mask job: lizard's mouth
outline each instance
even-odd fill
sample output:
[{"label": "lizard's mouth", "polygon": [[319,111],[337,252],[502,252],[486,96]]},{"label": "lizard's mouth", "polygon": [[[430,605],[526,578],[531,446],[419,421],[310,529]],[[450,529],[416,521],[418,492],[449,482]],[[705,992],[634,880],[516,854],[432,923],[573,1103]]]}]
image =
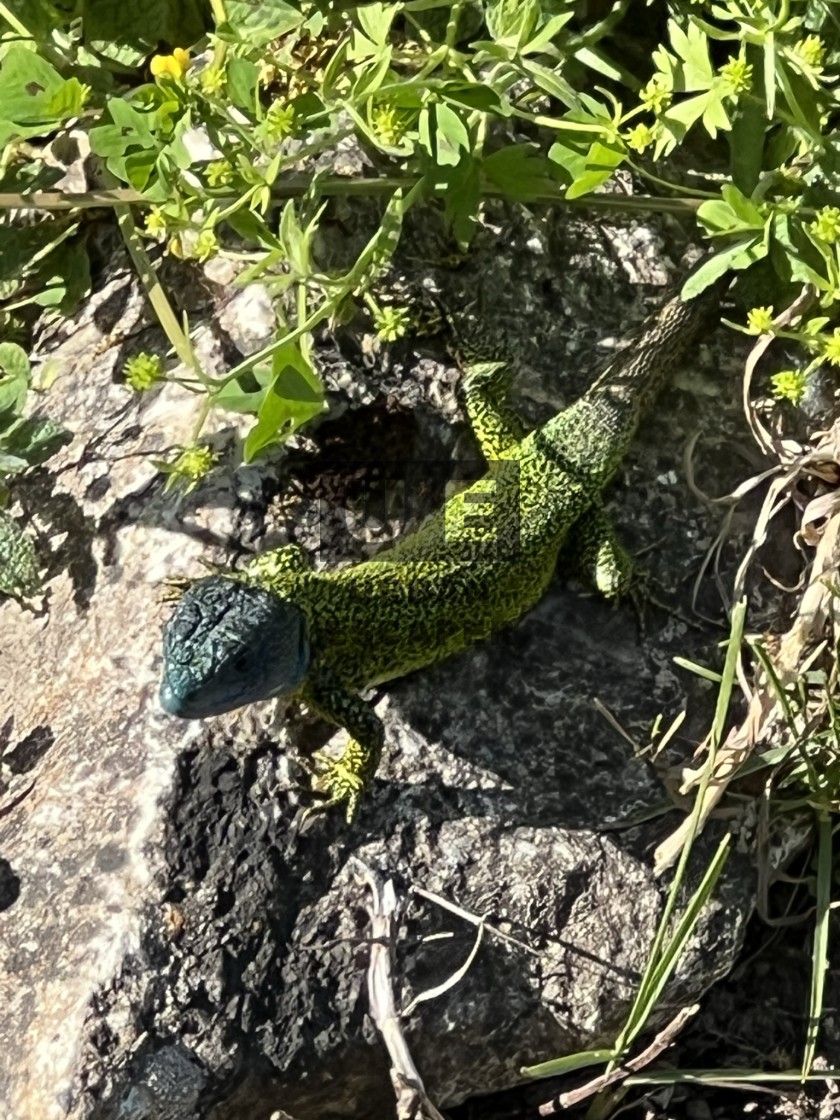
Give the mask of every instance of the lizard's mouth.
[{"label": "lizard's mouth", "polygon": [[225,702],[215,705],[205,699],[187,694],[183,694],[165,678],[161,685],[159,696],[161,706],[167,714],[186,719],[202,719],[221,714],[230,709],[231,705]]}]

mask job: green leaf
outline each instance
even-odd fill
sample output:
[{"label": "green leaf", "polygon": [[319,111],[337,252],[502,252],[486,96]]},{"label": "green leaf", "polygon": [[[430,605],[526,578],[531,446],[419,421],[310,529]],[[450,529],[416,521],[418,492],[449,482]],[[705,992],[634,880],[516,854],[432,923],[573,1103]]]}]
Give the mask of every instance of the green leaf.
[{"label": "green leaf", "polygon": [[47,134],[66,119],[78,115],[81,109],[81,85],[76,77],[66,80],[47,62],[39,55],[23,46],[15,44],[10,46],[3,57],[0,69],[0,144],[7,144],[9,140]]},{"label": "green leaf", "polygon": [[589,146],[585,141],[576,143],[572,141],[564,139],[553,144],[548,152],[548,157],[558,170],[562,181],[567,186],[586,173],[587,168],[586,163]]},{"label": "green leaf", "polygon": [[553,144],[548,153],[549,158],[557,169],[561,180],[568,188],[566,193],[568,198],[580,197],[591,192],[610,179],[615,169],[625,160],[625,151],[619,145],[608,145],[599,140],[589,144],[584,141],[575,142],[564,139]]},{"label": "green leaf", "polygon": [[[0,432],[0,455],[19,456],[25,467],[37,466],[44,462],[72,440],[72,433],[50,419],[43,417],[27,417],[19,420],[5,432]],[[0,466],[0,474],[4,468]]]},{"label": "green leaf", "polygon": [[244,208],[226,216],[225,221],[244,240],[260,247],[268,252],[282,251],[282,245],[280,241],[270,229],[262,218],[255,214],[252,210]]},{"label": "green leaf", "polygon": [[671,43],[682,62],[681,70],[681,81],[678,88],[688,91],[707,90],[715,80],[714,70],[710,61],[707,37],[693,21],[689,21],[685,32],[676,21],[672,20],[668,24]]},{"label": "green leaf", "polygon": [[[168,43],[175,47],[189,48],[199,40],[210,26],[209,9],[202,0],[178,0],[177,4],[164,0],[147,0],[143,3],[116,4],[113,0],[84,0],[84,36],[86,44],[103,56],[123,64],[138,65],[162,43]],[[227,3],[228,12],[237,5],[234,0]],[[270,3],[261,3],[260,8],[271,7]]]},{"label": "green leaf", "polygon": [[550,17],[545,23],[520,51],[523,55],[543,52],[574,16],[574,12],[570,10]]},{"label": "green leaf", "polygon": [[253,113],[255,108],[257,83],[259,73],[258,66],[248,59],[234,56],[229,59],[227,66],[227,90],[234,105],[247,112]]},{"label": "green leaf", "polygon": [[698,209],[697,216],[701,224],[713,235],[751,230],[763,230],[766,223],[761,211],[733,184],[725,184],[722,188],[722,198],[718,200],[704,201]]},{"label": "green leaf", "polygon": [[539,0],[487,0],[485,17],[488,29],[495,43],[504,47],[518,48],[528,43],[532,37],[541,13]]},{"label": "green leaf", "polygon": [[338,95],[338,89],[342,82],[347,76],[348,69],[347,62],[350,44],[349,39],[344,39],[334,51],[325,69],[321,84],[321,93],[326,101]]},{"label": "green leaf", "polygon": [[601,48],[583,47],[574,52],[574,58],[579,62],[613,81],[628,85],[631,89],[638,87],[638,81],[629,72],[609,58]]},{"label": "green leaf", "polygon": [[354,265],[337,284],[336,302],[375,280],[391,259],[400,239],[403,220],[403,198],[401,189],[397,189],[391,197],[386,207],[380,227],[364,248]]},{"label": "green leaf", "polygon": [[566,197],[570,199],[581,197],[595,190],[610,179],[613,172],[625,160],[625,151],[620,147],[607,145],[597,140],[591,146],[585,158],[584,169],[573,181],[566,193]]},{"label": "green leaf", "polygon": [[454,166],[460,161],[459,148],[453,145],[438,126],[438,110],[444,108],[455,117],[454,112],[446,106],[433,103],[419,113],[418,124],[418,135],[420,147],[425,150],[434,162],[440,166]]},{"label": "green leaf", "polygon": [[781,57],[777,62],[775,73],[776,78],[783,91],[784,98],[794,119],[816,144],[822,144],[821,111],[815,92],[805,78],[789,69]]},{"label": "green leaf", "polygon": [[47,113],[56,120],[63,122],[72,117],[78,117],[82,111],[85,92],[81,83],[77,78],[73,77],[63,82],[47,101]]},{"label": "green leaf", "polygon": [[26,598],[37,594],[41,587],[34,544],[31,539],[5,511],[0,511],[0,593],[17,598]]},{"label": "green leaf", "polygon": [[829,291],[832,286],[828,278],[829,268],[821,250],[803,228],[799,216],[777,213],[772,216],[770,224],[771,239],[770,244],[770,257],[774,270],[783,282],[788,283],[797,281],[811,283],[820,291]]},{"label": "green leaf", "polygon": [[357,102],[373,95],[380,87],[388,76],[391,59],[391,50],[390,46],[378,49],[382,52],[367,65],[362,68],[353,85],[352,96]]},{"label": "green leaf", "polygon": [[679,143],[688,131],[699,119],[709,119],[710,123],[707,127],[713,138],[716,134],[716,128],[729,128],[728,117],[722,103],[723,90],[711,89],[673,104],[660,118],[663,124]]},{"label": "green leaf", "polygon": [[751,195],[760,180],[764,154],[767,122],[760,104],[745,99],[738,106],[732,118],[732,130],[728,139],[730,156],[730,167],[733,180],[740,190]]},{"label": "green leaf", "polygon": [[563,78],[558,70],[554,70],[526,58],[522,64],[524,69],[531,77],[538,87],[552,96],[571,109],[578,109],[582,106],[577,94],[569,83]]},{"label": "green leaf", "polygon": [[[511,108],[508,102],[499,92],[488,85],[477,83],[457,81],[435,82],[430,80],[427,84],[429,89],[438,93],[442,99],[457,106],[505,117],[510,116]],[[414,98],[410,101],[401,101],[398,93],[389,97],[394,104],[415,107],[422,103],[416,86],[408,84],[403,87],[404,95],[406,90],[411,91]]]},{"label": "green leaf", "polygon": [[765,226],[765,219],[758,207],[733,184],[726,183],[721,189],[722,198],[729,206],[743,227],[761,229]]},{"label": "green leaf", "polygon": [[540,154],[534,145],[516,144],[505,147],[485,158],[482,164],[482,170],[485,177],[503,192],[505,196],[518,201],[530,201],[546,194],[556,193],[557,185],[551,175],[551,163]]},{"label": "green leaf", "polygon": [[729,131],[731,127],[727,111],[724,105],[722,96],[712,96],[716,91],[711,90],[707,106],[703,114],[702,121],[707,132],[712,139],[716,138],[718,130]]},{"label": "green leaf", "polygon": [[18,345],[10,342],[0,343],[0,425],[7,427],[22,411],[30,383],[30,367],[26,352]]},{"label": "green leaf", "polygon": [[295,6],[282,0],[226,0],[225,7],[227,15],[227,21],[215,29],[220,37],[242,43],[252,47],[258,47],[301,26],[304,21],[304,14]]},{"label": "green leaf", "polygon": [[[161,142],[152,130],[157,115],[149,110],[141,110],[122,98],[109,98],[106,107],[113,123],[100,125],[91,129],[89,134],[92,151],[105,159],[106,165],[111,173],[141,191],[147,186],[158,151],[162,148]],[[138,150],[148,153],[138,157]],[[129,161],[130,153],[135,157]]]},{"label": "green leaf", "polygon": [[37,286],[31,301],[40,306],[57,307],[65,315],[72,313],[90,289],[90,263],[86,249],[76,241],[65,241],[46,257],[37,274]]},{"label": "green leaf", "polygon": [[0,449],[0,479],[8,475],[20,474],[30,466],[26,459],[10,454],[4,452]]},{"label": "green leaf", "polygon": [[297,428],[324,410],[323,388],[312,367],[303,355],[297,343],[288,343],[275,352],[272,359],[272,379],[259,410],[257,422],[246,438],[243,453],[245,461],[249,462],[273,445],[284,442]]},{"label": "green leaf", "polygon": [[266,362],[246,371],[223,386],[214,396],[214,404],[220,408],[239,413],[256,415],[265,398],[268,389],[273,379],[273,375],[270,363]]},{"label": "green leaf", "polygon": [[5,0],[5,5],[27,29],[35,41],[43,41],[49,38],[55,30],[67,28],[73,16],[72,12],[61,12],[48,0]]},{"label": "green leaf", "polygon": [[739,221],[731,206],[722,200],[711,200],[702,203],[697,212],[698,221],[711,233],[715,234],[734,231],[739,227]]},{"label": "green leaf", "polygon": [[307,279],[312,273],[311,248],[318,226],[319,219],[326,205],[322,204],[306,225],[301,225],[294,200],[290,198],[284,207],[281,217],[279,239],[292,273],[300,279]]},{"label": "green leaf", "polygon": [[132,153],[123,158],[117,157],[107,162],[108,167],[113,173],[139,191],[144,191],[150,183],[158,161],[158,155],[153,151],[146,150]]},{"label": "green leaf", "polygon": [[444,103],[438,103],[435,107],[435,112],[438,137],[442,136],[453,150],[462,149],[466,151],[470,151],[470,138],[466,127],[460,117],[451,107]]},{"label": "green leaf", "polygon": [[763,47],[763,71],[766,113],[767,120],[772,121],[775,115],[776,83],[776,60],[775,37],[774,32],[768,32],[765,37]]},{"label": "green leaf", "polygon": [[25,380],[28,384],[30,376],[30,363],[26,351],[16,343],[8,342],[1,342],[0,347],[0,375]]},{"label": "green leaf", "polygon": [[51,98],[57,94],[64,82],[57,70],[38,54],[22,45],[11,45],[4,54],[0,71],[0,104],[3,118],[18,123],[29,123],[54,122],[57,118],[47,111]]},{"label": "green leaf", "polygon": [[522,1067],[520,1071],[524,1077],[539,1078],[544,1078],[565,1075],[578,1070],[610,1062],[618,1056],[613,1049],[595,1049],[588,1051],[584,1051],[554,1059],[532,1066]]},{"label": "green leaf", "polygon": [[396,3],[388,5],[379,2],[360,5],[356,10],[356,16],[360,25],[367,36],[373,43],[380,46],[385,44],[394,18],[401,5]]},{"label": "green leaf", "polygon": [[688,278],[680,293],[681,298],[687,301],[698,295],[729,270],[740,271],[748,268],[757,261],[767,256],[768,248],[766,240],[762,237],[754,237],[747,240],[739,241],[713,256]]},{"label": "green leaf", "polygon": [[448,171],[446,192],[444,196],[445,220],[457,242],[463,248],[469,245],[476,228],[478,211],[481,197],[480,182],[480,165],[470,152],[464,152],[458,165]]},{"label": "green leaf", "polygon": [[350,40],[347,58],[352,62],[357,62],[377,57],[386,48],[370,39],[357,29],[354,29]]}]

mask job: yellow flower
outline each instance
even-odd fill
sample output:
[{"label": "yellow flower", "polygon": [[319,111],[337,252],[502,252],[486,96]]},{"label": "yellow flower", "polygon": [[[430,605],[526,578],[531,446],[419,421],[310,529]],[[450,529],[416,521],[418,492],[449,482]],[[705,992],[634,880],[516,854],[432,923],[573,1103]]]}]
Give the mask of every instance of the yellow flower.
[{"label": "yellow flower", "polygon": [[749,92],[752,87],[752,66],[741,56],[740,58],[730,58],[728,62],[721,66],[719,72],[728,88],[727,92],[731,95],[737,96],[743,93]]},{"label": "yellow flower", "polygon": [[163,378],[164,374],[163,362],[160,356],[142,352],[127,360],[124,367],[124,374],[127,382],[134,390],[139,392],[146,391]]},{"label": "yellow flower", "polygon": [[624,137],[626,144],[635,151],[641,154],[648,148],[655,138],[654,133],[648,125],[639,123],[628,133]]},{"label": "yellow flower", "polygon": [[205,68],[201,73],[200,80],[203,91],[209,95],[213,95],[218,93],[223,89],[226,79],[224,68],[220,66],[210,65]]},{"label": "yellow flower", "polygon": [[165,492],[177,485],[182,487],[186,492],[190,492],[210,471],[218,459],[218,455],[207,446],[195,445],[183,448],[173,463],[157,463],[158,467],[169,474],[165,488]]},{"label": "yellow flower", "polygon": [[145,220],[145,228],[147,233],[152,236],[158,238],[166,233],[168,224],[166,215],[161,207],[156,206],[151,208]]},{"label": "yellow flower", "polygon": [[779,400],[787,400],[795,405],[799,404],[805,392],[806,382],[804,371],[798,370],[783,370],[771,376],[771,381],[773,396]]},{"label": "yellow flower", "polygon": [[826,45],[820,37],[812,34],[798,41],[792,49],[794,53],[806,67],[816,74],[820,73],[823,69],[824,60],[826,51]]},{"label": "yellow flower", "polygon": [[663,73],[655,73],[646,85],[640,92],[640,99],[646,110],[656,114],[660,113],[665,110],[670,102],[672,95],[669,79]]},{"label": "yellow flower", "polygon": [[234,170],[230,164],[225,160],[217,160],[209,163],[206,168],[206,173],[208,185],[212,188],[230,186],[234,177]]},{"label": "yellow flower", "polygon": [[411,324],[411,317],[408,309],[389,305],[382,308],[377,308],[374,313],[374,323],[378,337],[383,341],[392,342],[403,336]]},{"label": "yellow flower", "polygon": [[181,48],[175,48],[171,55],[154,55],[149,64],[152,75],[156,78],[169,77],[179,81],[187,71],[190,59],[189,52]]},{"label": "yellow flower", "polygon": [[194,258],[201,262],[205,261],[216,255],[219,250],[219,244],[214,229],[207,227],[200,231],[193,248],[193,254]]},{"label": "yellow flower", "polygon": [[274,144],[279,143],[294,133],[295,125],[295,108],[293,104],[276,99],[268,109],[262,121],[257,124],[254,130],[254,135],[260,144]]},{"label": "yellow flower", "polygon": [[823,337],[821,341],[821,349],[824,357],[832,364],[836,366],[840,366],[840,328],[836,328],[833,332],[831,336]]},{"label": "yellow flower", "polygon": [[371,124],[376,135],[386,146],[397,146],[403,134],[405,123],[403,115],[395,106],[382,103],[374,108],[371,115]]},{"label": "yellow flower", "polygon": [[754,307],[748,312],[747,319],[749,333],[758,335],[773,332],[773,310],[771,306],[764,307]]},{"label": "yellow flower", "polygon": [[817,212],[814,222],[810,224],[808,228],[815,236],[829,244],[833,244],[840,239],[840,210],[836,207],[826,206]]}]

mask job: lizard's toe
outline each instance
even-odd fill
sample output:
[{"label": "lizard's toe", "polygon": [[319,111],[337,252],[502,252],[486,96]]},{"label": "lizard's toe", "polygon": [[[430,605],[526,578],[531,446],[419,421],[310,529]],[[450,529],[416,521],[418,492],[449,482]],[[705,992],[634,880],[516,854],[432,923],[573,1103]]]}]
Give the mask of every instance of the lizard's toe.
[{"label": "lizard's toe", "polygon": [[327,799],[312,807],[307,813],[323,811],[338,805],[345,805],[346,820],[351,823],[356,814],[359,801],[368,783],[368,778],[355,753],[348,750],[338,759],[320,751],[315,753],[309,761],[304,763],[312,778],[312,789]]}]

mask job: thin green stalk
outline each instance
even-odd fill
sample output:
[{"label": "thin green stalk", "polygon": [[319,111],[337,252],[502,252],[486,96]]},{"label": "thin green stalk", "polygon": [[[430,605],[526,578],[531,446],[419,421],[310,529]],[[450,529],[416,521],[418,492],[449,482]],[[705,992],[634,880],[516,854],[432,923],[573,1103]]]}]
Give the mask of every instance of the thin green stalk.
[{"label": "thin green stalk", "polygon": [[623,1083],[629,1086],[694,1084],[710,1085],[756,1083],[794,1083],[804,1081],[824,1081],[840,1078],[840,1069],[830,1068],[803,1076],[800,1070],[770,1071],[758,1069],[730,1069],[723,1068],[703,1070],[666,1070],[649,1073],[631,1074]]},{"label": "thin green stalk", "polygon": [[[666,957],[665,942],[677,903],[699,823],[706,791],[714,769],[717,751],[722,739],[742,644],[747,602],[742,598],[733,607],[730,634],[712,727],[709,734],[709,752],[690,818],[691,827],[673,878],[650,954],[647,967],[625,1026],[616,1043],[617,1061],[626,1051],[628,1046],[643,1028],[661,987],[660,964]],[[722,848],[719,848],[715,860],[722,856]],[[677,935],[670,940],[672,945]]]},{"label": "thin green stalk", "polygon": [[162,327],[180,362],[206,384],[207,380],[196,359],[190,340],[182,328],[139,237],[130,207],[122,202],[114,206],[118,225],[130,256],[148,298]]},{"label": "thin green stalk", "polygon": [[[0,193],[0,209],[26,209],[56,211],[76,209],[116,207],[121,204],[153,205],[140,193],[127,187],[78,193],[51,191],[34,192],[30,194]],[[573,199],[566,198],[559,183],[556,191],[535,192],[533,201],[584,209],[615,211],[630,213],[668,213],[686,216],[694,214],[702,203],[701,199],[685,197],[663,198],[655,196],[591,195]],[[373,179],[352,179],[335,176],[322,178],[318,184],[318,193],[325,197],[365,196],[392,192],[398,189],[410,191],[422,180],[406,177],[392,177]],[[271,195],[279,201],[308,194],[312,183],[311,176],[286,176],[272,186]],[[485,183],[483,194],[484,198],[500,199],[508,197],[505,192]],[[235,199],[219,197],[217,201],[228,206]],[[432,194],[437,193],[433,185],[428,188]]]},{"label": "thin green stalk", "polygon": [[34,35],[18,18],[9,8],[6,3],[0,2],[0,18],[6,21],[18,35],[26,39],[34,39]]},{"label": "thin green stalk", "polygon": [[[811,1072],[816,1053],[816,1048],[824,1002],[825,978],[829,963],[828,954],[829,926],[833,869],[832,853],[833,841],[831,815],[825,810],[820,810],[817,815],[817,851],[816,910],[812,956],[812,969],[807,1032],[800,1080],[805,1081]],[[825,1073],[820,1070],[820,1077],[826,1077]]]}]

